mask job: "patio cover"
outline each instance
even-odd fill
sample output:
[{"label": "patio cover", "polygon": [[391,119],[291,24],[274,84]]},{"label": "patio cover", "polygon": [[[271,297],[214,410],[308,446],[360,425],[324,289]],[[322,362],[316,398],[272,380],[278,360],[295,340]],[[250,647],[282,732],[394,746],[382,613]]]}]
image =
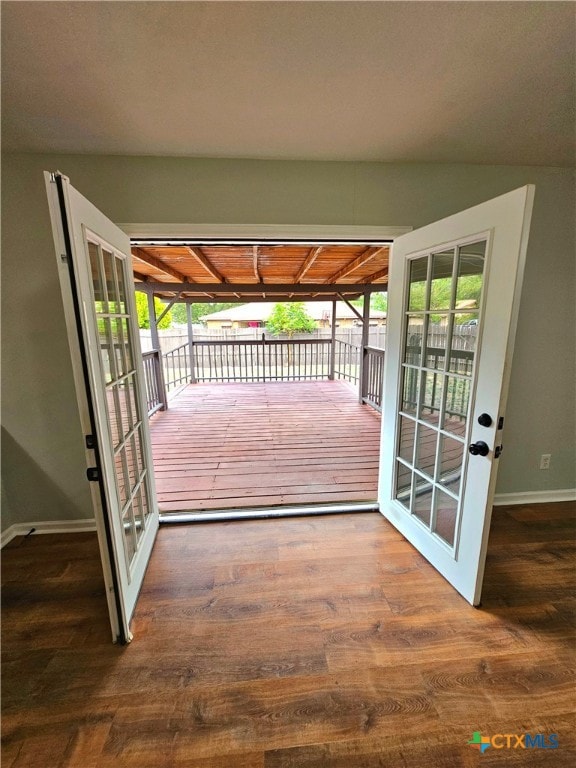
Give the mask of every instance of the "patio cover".
[{"label": "patio cover", "polygon": [[386,291],[390,243],[380,244],[313,244],[255,245],[200,244],[181,242],[167,245],[150,242],[140,242],[132,248],[133,273],[137,288],[167,300],[188,302],[239,301],[333,300],[340,299],[349,300],[374,291]]}]

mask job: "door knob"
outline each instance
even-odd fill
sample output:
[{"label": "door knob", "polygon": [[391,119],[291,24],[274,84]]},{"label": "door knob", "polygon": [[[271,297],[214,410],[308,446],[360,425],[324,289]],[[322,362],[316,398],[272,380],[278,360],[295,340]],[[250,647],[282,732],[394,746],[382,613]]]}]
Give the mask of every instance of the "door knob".
[{"label": "door knob", "polygon": [[482,413],[478,418],[478,422],[481,426],[486,427],[490,427],[492,424],[492,419],[490,415],[486,413]]},{"label": "door knob", "polygon": [[483,441],[477,441],[476,443],[472,443],[469,447],[469,451],[472,455],[476,455],[487,456],[490,451],[489,446]]}]

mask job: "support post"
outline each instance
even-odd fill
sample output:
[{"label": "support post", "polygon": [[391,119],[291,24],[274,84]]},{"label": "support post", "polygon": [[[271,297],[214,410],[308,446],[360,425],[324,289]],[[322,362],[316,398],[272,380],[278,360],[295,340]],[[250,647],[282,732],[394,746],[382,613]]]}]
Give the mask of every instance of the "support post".
[{"label": "support post", "polygon": [[359,388],[359,402],[362,404],[366,395],[367,383],[367,364],[368,360],[367,349],[369,338],[370,301],[370,293],[364,292],[363,314],[362,337],[360,355]]},{"label": "support post", "polygon": [[154,295],[153,291],[147,291],[149,319],[151,334],[151,338],[153,349],[157,349],[160,353],[161,351],[158,332],[157,321],[154,303]]},{"label": "support post", "polygon": [[152,345],[153,349],[158,350],[158,359],[157,378],[160,400],[162,404],[161,410],[166,410],[168,405],[163,366],[163,357],[159,339],[157,321],[154,303],[154,291],[147,291],[149,318]]},{"label": "support post", "polygon": [[331,337],[330,356],[330,367],[328,376],[329,380],[334,380],[335,376],[335,356],[336,348],[335,350],[336,334],[336,309],[337,303],[335,299],[332,302]]},{"label": "support post", "polygon": [[190,367],[190,382],[193,384],[197,383],[196,375],[194,343],[192,323],[191,304],[188,300],[186,304],[187,326],[189,351]]}]

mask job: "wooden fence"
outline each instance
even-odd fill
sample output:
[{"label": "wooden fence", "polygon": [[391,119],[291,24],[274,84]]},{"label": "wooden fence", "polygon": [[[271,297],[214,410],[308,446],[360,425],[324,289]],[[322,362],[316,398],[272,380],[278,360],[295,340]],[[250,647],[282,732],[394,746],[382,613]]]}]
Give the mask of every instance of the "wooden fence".
[{"label": "wooden fence", "polygon": [[[193,330],[193,341],[225,341],[229,342],[244,341],[260,341],[263,333],[271,340],[288,340],[287,336],[273,336],[266,333],[265,328],[209,329],[202,326],[194,325]],[[165,354],[188,342],[188,332],[185,327],[180,326],[167,329],[160,329],[158,333],[162,353]],[[336,339],[359,347],[362,339],[362,327],[352,326],[345,328],[336,328]],[[369,330],[369,344],[374,347],[385,348],[386,336],[386,326],[371,326]],[[291,338],[295,340],[331,339],[331,328],[318,328],[310,334],[294,334]],[[140,329],[141,346],[143,350],[151,350],[153,346],[150,329]]]}]

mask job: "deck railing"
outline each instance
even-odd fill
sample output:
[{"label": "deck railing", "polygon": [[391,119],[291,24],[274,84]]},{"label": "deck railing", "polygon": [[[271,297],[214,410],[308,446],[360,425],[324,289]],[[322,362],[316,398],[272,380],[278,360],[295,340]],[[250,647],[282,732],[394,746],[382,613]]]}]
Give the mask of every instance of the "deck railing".
[{"label": "deck railing", "polygon": [[315,339],[309,340],[212,341],[199,341],[194,343],[191,358],[188,343],[180,345],[163,356],[166,387],[167,391],[172,391],[188,383],[201,381],[222,382],[235,382],[318,380],[330,378],[342,379],[355,383],[359,381],[360,347],[353,344],[336,339],[333,373],[331,369],[331,339]]},{"label": "deck railing", "polygon": [[[474,360],[474,350],[452,349],[450,353],[449,374],[457,374],[446,379],[447,385],[445,411],[448,416],[463,420],[467,417],[466,411],[470,396],[470,381]],[[443,373],[446,353],[445,349],[426,347],[425,367],[429,370],[425,381],[424,406],[429,413],[439,413],[441,406]],[[403,390],[403,409],[416,409],[419,395],[418,390],[420,379],[420,368],[411,366],[420,366],[421,346],[411,346],[406,348],[406,363]],[[435,375],[432,371],[439,371]]]},{"label": "deck railing", "polygon": [[192,359],[195,381],[228,382],[297,381],[327,379],[330,372],[330,340],[321,339],[305,340],[275,340],[263,339],[259,341],[202,341],[194,343]]},{"label": "deck railing", "polygon": [[382,400],[384,367],[385,351],[382,349],[368,346],[365,350],[364,360],[365,370],[365,374],[363,378],[363,383],[362,402],[366,403],[381,412],[382,408]]},{"label": "deck railing", "polygon": [[149,416],[159,410],[165,410],[167,406],[167,401],[166,388],[164,384],[163,368],[160,353],[157,349],[142,354],[148,415]]},{"label": "deck railing", "polygon": [[335,354],[335,361],[334,378],[339,379],[343,379],[355,383],[359,383],[360,346],[351,343],[336,339]]},{"label": "deck railing", "polygon": [[[245,382],[323,380],[332,378],[345,380],[357,385],[360,379],[361,351],[357,345],[336,339],[333,358],[331,352],[331,339],[314,339],[308,340],[210,341],[195,341],[191,355],[188,342],[163,355],[163,371],[160,366],[158,350],[143,354],[149,415],[167,407],[166,393],[195,382]],[[474,359],[473,350],[453,349],[450,353],[449,374],[457,374],[448,379],[445,410],[449,416],[463,419],[469,396],[468,386]],[[382,406],[385,350],[367,345],[363,358],[364,367],[362,402],[381,412]],[[425,366],[430,372],[426,378],[425,408],[431,412],[440,412],[445,349],[427,346]],[[410,345],[406,350],[405,377],[403,387],[404,407],[413,408],[417,405],[420,374],[421,349],[419,345]]]},{"label": "deck railing", "polygon": [[[166,407],[166,398],[162,399],[161,392],[173,392],[190,383],[203,382],[243,382],[324,380],[334,378],[348,381],[354,384],[359,383],[361,361],[360,346],[336,339],[333,356],[331,339],[288,339],[283,340],[263,338],[257,341],[197,341],[193,343],[191,354],[189,343],[182,344],[163,355],[163,382],[161,391],[158,373],[158,352],[154,351],[143,355],[145,367],[149,414]],[[382,391],[384,350],[367,346],[365,361],[366,371],[362,401],[378,410],[382,407]]]},{"label": "deck railing", "polygon": [[189,344],[185,343],[175,348],[163,355],[166,390],[167,392],[183,386],[194,381],[193,370],[191,367]]}]

